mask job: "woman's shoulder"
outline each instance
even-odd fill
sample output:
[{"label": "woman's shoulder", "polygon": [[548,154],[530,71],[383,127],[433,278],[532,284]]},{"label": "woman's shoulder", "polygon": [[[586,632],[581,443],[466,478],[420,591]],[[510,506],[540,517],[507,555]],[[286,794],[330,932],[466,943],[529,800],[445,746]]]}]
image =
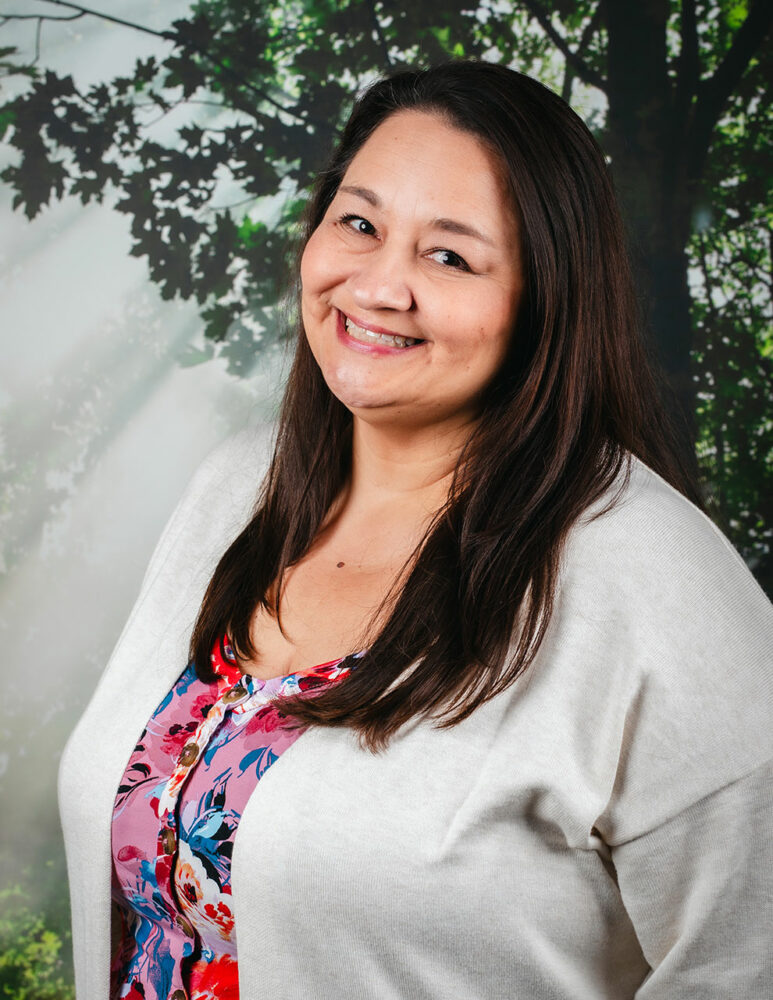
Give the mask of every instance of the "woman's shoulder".
[{"label": "woman's shoulder", "polygon": [[607,494],[594,504],[578,522],[568,541],[565,568],[570,572],[600,573],[618,590],[626,594],[637,593],[642,600],[649,594],[659,603],[669,597],[686,605],[713,595],[717,599],[750,604],[761,612],[772,612],[770,604],[740,555],[715,523],[690,501],[640,460],[632,456],[629,463]]},{"label": "woman's shoulder", "polygon": [[570,608],[637,638],[636,649],[653,662],[679,661],[681,679],[689,682],[691,663],[700,679],[712,663],[740,675],[755,670],[769,688],[773,672],[773,607],[742,558],[717,526],[700,510],[643,463],[633,458],[628,469],[611,491],[577,523],[568,540],[562,567],[562,597]]},{"label": "woman's shoulder", "polygon": [[158,576],[185,578],[195,569],[197,574],[210,572],[220,555],[247,522],[253,511],[270,462],[274,429],[270,424],[245,429],[229,437],[209,453],[196,469],[181,498],[168,521],[154,552],[143,582],[142,591],[146,591]]},{"label": "woman's shoulder", "polygon": [[624,748],[615,836],[632,836],[693,801],[745,776],[773,756],[773,607],[734,547],[710,519],[644,464],[634,459],[614,490],[574,527],[564,555],[555,626],[558,638],[570,657],[584,657],[610,699],[617,700],[610,713],[621,720]]},{"label": "woman's shoulder", "polygon": [[182,499],[181,504],[188,500],[188,506],[195,510],[210,511],[216,508],[221,517],[230,514],[235,522],[240,522],[249,514],[255,502],[270,462],[273,440],[273,425],[261,425],[247,428],[228,437],[207,455],[196,470]]},{"label": "woman's shoulder", "polygon": [[254,498],[268,468],[273,444],[274,426],[269,423],[245,428],[225,439],[205,457],[193,474],[188,491],[204,495],[211,489],[223,490],[237,504],[242,495]]}]

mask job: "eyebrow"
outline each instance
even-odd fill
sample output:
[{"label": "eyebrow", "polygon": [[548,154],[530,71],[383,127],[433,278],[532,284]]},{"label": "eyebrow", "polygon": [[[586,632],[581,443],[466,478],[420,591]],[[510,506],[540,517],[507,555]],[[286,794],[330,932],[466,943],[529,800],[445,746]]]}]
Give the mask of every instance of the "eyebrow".
[{"label": "eyebrow", "polygon": [[[494,242],[475,227],[457,220],[446,218],[437,218],[431,221],[431,228],[458,235],[474,238],[488,245],[493,246]],[[382,208],[382,202],[378,195],[370,189],[356,185],[340,185],[339,191],[351,194],[361,198],[376,208]]]},{"label": "eyebrow", "polygon": [[364,187],[353,185],[342,185],[337,189],[341,192],[345,192],[360,197],[376,208],[380,208],[383,204],[377,194],[370,189]]},{"label": "eyebrow", "polygon": [[470,225],[456,220],[444,218],[433,219],[432,227],[447,232],[459,235],[472,237],[488,245],[493,246],[494,242],[488,237],[484,235],[481,231]]}]

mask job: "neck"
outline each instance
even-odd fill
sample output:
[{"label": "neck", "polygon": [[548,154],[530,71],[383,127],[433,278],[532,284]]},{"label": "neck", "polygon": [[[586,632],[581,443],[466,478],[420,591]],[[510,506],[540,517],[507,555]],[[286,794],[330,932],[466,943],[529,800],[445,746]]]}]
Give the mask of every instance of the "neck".
[{"label": "neck", "polygon": [[353,432],[352,477],[348,502],[365,507],[387,503],[419,509],[433,514],[445,502],[459,455],[470,431],[469,424],[451,428],[393,429],[369,424],[354,416]]}]

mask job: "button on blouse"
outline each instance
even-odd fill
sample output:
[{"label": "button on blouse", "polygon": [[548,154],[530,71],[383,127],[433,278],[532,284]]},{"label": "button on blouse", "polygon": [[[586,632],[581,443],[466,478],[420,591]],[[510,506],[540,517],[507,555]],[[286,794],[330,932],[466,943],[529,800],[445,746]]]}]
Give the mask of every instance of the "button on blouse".
[{"label": "button on blouse", "polygon": [[216,677],[210,684],[201,681],[190,663],[151,717],[130,758],[115,801],[112,825],[113,899],[117,909],[119,935],[112,966],[111,998],[142,1000],[238,1000],[237,942],[231,902],[230,864],[233,840],[244,806],[264,773],[303,732],[274,705],[277,695],[315,691],[345,676],[350,670],[339,660],[317,666],[308,671],[264,680],[241,673],[226,636],[213,649],[212,664]]}]

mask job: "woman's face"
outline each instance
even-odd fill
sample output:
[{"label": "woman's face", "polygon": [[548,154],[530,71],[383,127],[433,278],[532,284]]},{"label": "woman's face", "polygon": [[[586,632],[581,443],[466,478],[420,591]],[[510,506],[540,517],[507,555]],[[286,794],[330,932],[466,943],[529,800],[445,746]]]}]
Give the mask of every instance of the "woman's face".
[{"label": "woman's face", "polygon": [[481,395],[501,366],[509,346],[523,286],[517,223],[494,157],[477,139],[428,112],[400,111],[383,122],[355,156],[323,220],[309,240],[302,258],[302,314],[309,345],[333,394],[358,417],[373,423],[390,422],[408,427],[461,426],[476,418]]}]

